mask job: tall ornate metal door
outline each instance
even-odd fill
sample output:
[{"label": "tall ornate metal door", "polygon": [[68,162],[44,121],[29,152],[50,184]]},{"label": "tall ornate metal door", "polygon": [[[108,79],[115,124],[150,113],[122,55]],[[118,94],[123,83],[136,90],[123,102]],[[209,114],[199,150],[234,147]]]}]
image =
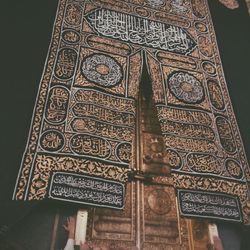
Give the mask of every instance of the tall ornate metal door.
[{"label": "tall ornate metal door", "polygon": [[169,152],[164,153],[164,145],[154,107],[153,102],[151,97],[147,97],[141,92],[140,97],[138,102],[137,123],[136,147],[134,148],[136,157],[133,167],[137,170],[156,176],[153,180],[153,183],[145,183],[139,180],[132,182],[127,185],[127,192],[125,209],[120,211],[98,208],[90,211],[90,219],[88,229],[88,241],[90,245],[104,247],[115,250],[135,249],[162,250],[169,249],[173,250],[190,249],[207,249],[208,238],[206,221],[202,220],[189,220],[180,218],[177,206],[175,191],[171,184],[171,177],[162,176],[162,169],[167,168],[173,164],[178,164],[178,158],[173,162],[169,162]]}]

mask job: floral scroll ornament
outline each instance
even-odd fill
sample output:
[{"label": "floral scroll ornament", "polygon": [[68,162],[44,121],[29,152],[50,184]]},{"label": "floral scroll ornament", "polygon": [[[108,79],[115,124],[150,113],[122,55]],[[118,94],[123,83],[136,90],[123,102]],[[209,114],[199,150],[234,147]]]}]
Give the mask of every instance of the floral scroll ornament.
[{"label": "floral scroll ornament", "polygon": [[177,71],[173,73],[173,74],[169,76],[168,81],[168,85],[169,83],[170,90],[175,97],[181,101],[188,103],[193,103],[191,104],[199,103],[203,100],[204,96],[204,92],[202,86],[200,82],[197,78],[190,74],[185,72],[179,71]]},{"label": "floral scroll ornament", "polygon": [[221,3],[226,7],[233,10],[234,9],[240,8],[239,7],[239,5],[238,0],[219,0],[220,4]]}]

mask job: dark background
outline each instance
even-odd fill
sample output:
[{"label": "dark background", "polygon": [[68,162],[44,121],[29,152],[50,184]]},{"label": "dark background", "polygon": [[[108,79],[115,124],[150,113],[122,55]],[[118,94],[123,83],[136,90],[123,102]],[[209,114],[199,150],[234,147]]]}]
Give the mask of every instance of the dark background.
[{"label": "dark background", "polygon": [[[0,57],[1,67],[0,110],[1,128],[0,147],[1,151],[0,164],[0,205],[1,212],[0,219],[4,214],[4,220],[6,223],[9,221],[13,222],[30,212],[32,205],[20,202],[13,208],[9,205],[4,205],[6,201],[10,201],[24,150],[26,145],[35,101],[47,54],[52,32],[53,24],[57,7],[58,0],[11,0],[1,4],[1,23],[0,38],[1,52]],[[231,98],[247,155],[249,160],[250,154],[250,47],[250,25],[249,18],[244,0],[240,0],[240,8],[235,10],[230,10],[226,8],[216,0],[209,0],[212,15],[225,74]],[[4,222],[0,220],[0,226]]]}]

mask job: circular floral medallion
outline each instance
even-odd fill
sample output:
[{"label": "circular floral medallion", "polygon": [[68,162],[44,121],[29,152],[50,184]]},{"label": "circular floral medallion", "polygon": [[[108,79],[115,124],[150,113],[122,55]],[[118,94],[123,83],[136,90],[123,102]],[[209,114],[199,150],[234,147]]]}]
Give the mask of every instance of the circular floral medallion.
[{"label": "circular floral medallion", "polygon": [[169,76],[168,80],[168,84],[171,92],[178,100],[188,103],[199,103],[203,100],[204,96],[204,91],[202,86],[200,82],[197,78],[190,74],[185,72],[181,72],[177,71],[179,72],[175,72]]},{"label": "circular floral medallion", "polygon": [[151,210],[157,214],[162,215],[167,214],[171,209],[171,199],[167,192],[161,189],[158,189],[154,190],[149,193],[147,201],[148,201],[148,204]]},{"label": "circular floral medallion", "polygon": [[81,67],[81,71],[85,78],[94,83],[104,87],[112,87],[118,84],[122,79],[123,74],[122,73],[122,68],[115,59],[109,56],[102,54],[92,54],[84,59],[82,62]]}]

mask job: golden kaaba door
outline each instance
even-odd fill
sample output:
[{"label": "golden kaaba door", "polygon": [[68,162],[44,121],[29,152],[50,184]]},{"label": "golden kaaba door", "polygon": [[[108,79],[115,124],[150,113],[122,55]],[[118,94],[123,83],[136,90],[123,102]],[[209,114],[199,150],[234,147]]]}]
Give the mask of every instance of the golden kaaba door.
[{"label": "golden kaaba door", "polygon": [[[173,250],[190,249],[207,249],[208,237],[207,228],[207,224],[205,220],[190,220],[184,219],[179,216],[174,188],[171,185],[171,177],[159,177],[159,182],[154,179],[154,184],[150,183],[146,183],[138,180],[127,184],[125,209],[120,211],[109,209],[96,208],[90,211],[88,225],[87,240],[91,246],[98,247],[107,247],[107,249],[119,250],[132,249],[162,250],[169,249]],[[163,168],[168,165],[168,159],[164,154],[164,145],[160,130],[159,124],[151,97],[145,97],[141,92],[138,104],[137,129],[135,153],[137,157],[133,163],[133,167],[138,170],[148,173],[161,173]],[[161,178],[165,179],[163,184]]]}]

